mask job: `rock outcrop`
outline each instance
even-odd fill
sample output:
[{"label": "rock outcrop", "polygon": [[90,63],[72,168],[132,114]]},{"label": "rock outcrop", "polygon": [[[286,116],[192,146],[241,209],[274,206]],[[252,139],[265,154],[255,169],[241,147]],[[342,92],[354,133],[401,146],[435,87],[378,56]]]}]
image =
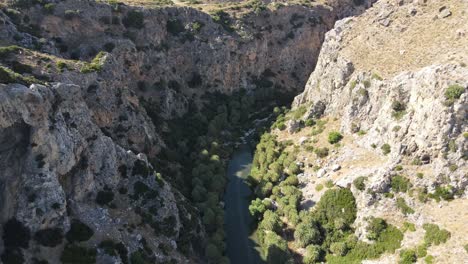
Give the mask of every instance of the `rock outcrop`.
[{"label": "rock outcrop", "polygon": [[[392,179],[398,175],[408,177],[415,190],[426,190],[429,194],[447,187],[460,207],[460,215],[466,214],[466,207],[458,203],[466,203],[467,177],[468,142],[467,138],[468,96],[467,39],[459,34],[468,30],[465,15],[468,6],[463,1],[447,1],[442,4],[436,1],[380,1],[359,17],[346,18],[337,22],[334,29],[327,33],[315,70],[310,77],[303,93],[296,97],[293,104],[294,109],[304,105],[309,107],[303,119],[316,118],[318,111],[322,117],[335,118],[340,131],[351,138],[323,164],[330,168],[337,163],[348,163],[347,169],[324,175],[341,187],[351,187],[355,179],[365,175],[367,191],[363,192],[353,188],[359,208],[356,226],[363,226],[369,216],[381,216],[393,223],[401,224],[405,219],[420,226],[425,222],[433,222],[443,226],[454,233],[462,232],[455,223],[447,222],[445,215],[436,215],[429,212],[443,205],[432,204],[428,205],[412,195],[402,196],[417,212],[407,217],[400,215],[396,200],[382,195],[390,191]],[[463,239],[456,234],[449,244],[432,252],[441,263],[461,262],[467,256],[463,249]],[[391,263],[392,257],[381,258],[379,263]],[[358,228],[359,232],[365,232],[365,228]],[[449,10],[459,10],[447,15]],[[316,200],[316,196],[310,194],[310,198]],[[360,238],[365,238],[365,234],[360,234]]]}]

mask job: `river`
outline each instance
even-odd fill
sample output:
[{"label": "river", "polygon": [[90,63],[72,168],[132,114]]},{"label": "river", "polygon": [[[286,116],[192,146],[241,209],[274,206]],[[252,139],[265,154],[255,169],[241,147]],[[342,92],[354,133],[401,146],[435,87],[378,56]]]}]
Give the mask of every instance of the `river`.
[{"label": "river", "polygon": [[255,264],[262,263],[259,252],[257,250],[255,241],[252,239],[251,230],[252,220],[248,208],[250,202],[249,198],[251,191],[245,180],[248,175],[249,175],[252,161],[252,156],[250,148],[244,144],[234,152],[228,166],[227,172],[228,182],[224,198],[225,206],[225,228],[227,240],[227,255],[232,264]]}]

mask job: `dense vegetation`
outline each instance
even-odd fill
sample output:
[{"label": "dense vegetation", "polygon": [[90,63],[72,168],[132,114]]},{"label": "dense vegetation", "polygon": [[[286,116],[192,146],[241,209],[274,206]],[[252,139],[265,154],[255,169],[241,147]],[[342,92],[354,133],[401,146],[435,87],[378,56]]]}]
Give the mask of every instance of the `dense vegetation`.
[{"label": "dense vegetation", "polygon": [[[383,219],[370,219],[368,228],[369,238],[375,242],[371,244],[359,241],[354,234],[353,224],[356,217],[356,204],[355,199],[350,189],[334,187],[332,182],[326,184],[328,189],[314,207],[308,210],[300,207],[302,193],[298,186],[297,175],[302,171],[295,161],[297,149],[288,142],[278,142],[276,136],[265,132],[257,146],[252,167],[251,176],[249,180],[255,192],[255,196],[249,208],[251,213],[258,222],[256,234],[259,243],[262,249],[263,258],[269,263],[286,263],[294,258],[297,249],[304,248],[303,263],[313,263],[324,261],[331,263],[359,263],[363,260],[375,258],[386,252],[393,252],[400,247],[403,236],[402,232],[395,227],[386,223]],[[331,132],[328,139],[331,144],[337,144],[343,137],[337,132]],[[360,177],[354,183],[357,189],[365,190],[365,177]],[[287,239],[292,231],[294,241],[293,246],[288,246]],[[285,116],[281,111],[278,116],[282,124]],[[273,126],[280,129],[282,126],[277,121]]]}]

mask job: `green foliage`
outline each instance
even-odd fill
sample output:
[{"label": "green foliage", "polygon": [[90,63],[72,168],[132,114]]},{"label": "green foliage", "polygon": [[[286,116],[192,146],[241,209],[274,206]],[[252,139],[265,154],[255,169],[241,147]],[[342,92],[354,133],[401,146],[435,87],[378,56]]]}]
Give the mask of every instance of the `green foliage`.
[{"label": "green foliage", "polygon": [[306,105],[302,105],[300,106],[294,110],[290,112],[290,114],[294,120],[297,120],[303,117],[307,110],[307,109]]},{"label": "green foliage", "polygon": [[48,3],[43,6],[45,12],[49,14],[53,14],[55,9],[55,4],[53,3]]},{"label": "green foliage", "polygon": [[402,250],[400,253],[400,257],[399,264],[408,264],[415,263],[417,260],[416,254],[414,250]]},{"label": "green foliage", "polygon": [[390,145],[386,143],[387,144],[383,144],[381,147],[382,153],[385,155],[389,154],[391,151],[391,147]]},{"label": "green foliage", "polygon": [[277,213],[274,212],[270,210],[266,210],[263,216],[263,219],[258,226],[265,230],[269,231],[278,232],[276,233],[280,232],[282,224],[282,223]]},{"label": "green foliage", "polygon": [[354,197],[352,193],[349,189],[344,189],[339,188],[335,189],[330,189],[325,192],[315,207],[317,216],[319,221],[324,225],[329,222],[333,222],[337,218],[343,218],[347,225],[351,225],[354,221],[356,217],[356,202]]},{"label": "green foliage", "polygon": [[329,149],[325,147],[321,148],[316,148],[314,151],[314,152],[319,158],[323,158],[327,157],[329,153]]},{"label": "green foliage", "polygon": [[47,228],[49,229],[44,229],[40,230],[35,233],[34,238],[37,242],[43,246],[48,247],[54,247],[61,244],[63,239],[63,233],[62,229],[58,228]]},{"label": "green foliage", "polygon": [[327,180],[325,183],[325,187],[330,188],[334,187],[334,184],[332,180]]},{"label": "green foliage", "polygon": [[63,61],[57,61],[56,64],[57,69],[61,72],[62,72],[66,69],[68,69],[68,65]]},{"label": "green foliage", "polygon": [[450,201],[454,199],[454,196],[455,194],[451,185],[447,185],[445,186],[436,186],[434,193],[429,194],[428,197],[437,200],[435,201],[439,201],[442,199],[448,201]]},{"label": "green foliage", "polygon": [[423,229],[426,231],[425,234],[424,240],[427,245],[438,245],[444,243],[451,237],[451,233],[448,231],[444,229],[440,229],[436,224],[429,224],[427,223],[423,225]]},{"label": "green foliage", "polygon": [[96,249],[92,249],[76,245],[71,244],[67,244],[69,245],[66,245],[63,251],[60,259],[63,264],[92,264],[96,263],[96,256],[97,252]]},{"label": "green foliage", "polygon": [[400,197],[396,200],[397,207],[401,210],[403,214],[407,215],[409,214],[413,214],[415,212],[412,208],[408,206],[404,198]]},{"label": "green foliage", "polygon": [[90,63],[85,63],[82,67],[80,71],[83,73],[100,72],[103,68],[103,67],[107,53],[103,51],[100,51]]},{"label": "green foliage", "polygon": [[290,254],[287,243],[282,237],[273,232],[270,232],[266,234],[264,242],[264,254],[266,258],[266,262],[270,264],[282,264],[287,263],[290,258]]},{"label": "green foliage", "polygon": [[321,191],[324,187],[323,184],[318,184],[315,186],[315,190],[317,191]]},{"label": "green foliage", "polygon": [[122,22],[125,27],[129,28],[133,28],[140,29],[144,27],[144,17],[143,13],[138,11],[132,10],[131,9],[123,19]]},{"label": "green foliage", "polygon": [[348,248],[345,242],[333,242],[330,247],[330,251],[335,255],[339,256],[343,256],[347,254]]},{"label": "green foliage", "polygon": [[404,193],[408,191],[410,189],[411,185],[410,181],[406,177],[399,175],[395,175],[397,176],[392,177],[391,182],[391,187],[394,192],[399,193],[397,192],[402,192]]},{"label": "green foliage", "polygon": [[217,10],[215,11],[210,13],[211,16],[214,22],[220,24],[225,30],[229,32],[233,32],[234,30],[234,29],[231,24],[229,14],[222,10]]},{"label": "green foliage", "polygon": [[403,225],[402,232],[411,231],[411,232],[415,232],[416,230],[415,224],[413,223],[408,222],[404,222]]},{"label": "green foliage", "polygon": [[92,229],[82,222],[78,220],[72,220],[70,229],[66,234],[66,238],[70,243],[87,241],[93,236],[94,232]]},{"label": "green foliage", "polygon": [[44,83],[40,81],[33,77],[29,76],[26,77],[6,67],[0,66],[0,83],[18,83],[26,85],[30,85],[35,83],[37,84],[41,84]]},{"label": "green foliage", "polygon": [[451,100],[452,101],[460,98],[463,93],[465,92],[465,88],[463,86],[456,84],[452,85],[450,85],[445,92],[445,96],[447,100]]},{"label": "green foliage", "polygon": [[434,257],[432,255],[428,255],[424,260],[426,264],[433,264],[434,262]]},{"label": "green foliage", "polygon": [[319,261],[320,255],[320,249],[318,246],[314,245],[310,245],[306,247],[306,252],[303,260],[304,264],[314,264]]},{"label": "green foliage", "polygon": [[321,238],[321,237],[320,233],[316,225],[312,222],[303,222],[299,224],[298,224],[295,230],[294,234],[294,238],[297,245],[302,248],[307,246],[311,244],[316,244],[320,242]]},{"label": "green foliage", "polygon": [[426,256],[427,254],[427,246],[426,244],[422,244],[418,246],[417,246],[416,250],[414,251],[416,251],[416,255],[418,258],[422,258]]},{"label": "green foliage", "polygon": [[257,219],[264,214],[267,209],[267,207],[263,201],[258,198],[254,200],[253,200],[249,206],[249,211],[252,216]]},{"label": "green foliage", "polygon": [[365,187],[365,182],[367,179],[367,177],[361,176],[357,178],[353,181],[353,184],[356,188],[357,189],[361,191],[365,190],[366,186]]},{"label": "green foliage", "polygon": [[385,220],[381,218],[372,218],[369,223],[367,227],[367,229],[368,233],[367,238],[371,240],[377,240],[380,236],[383,231],[387,228],[387,224]]},{"label": "green foliage", "polygon": [[12,46],[6,46],[0,47],[0,59],[4,58],[10,55],[11,54],[16,53],[22,49],[21,47],[14,45],[10,45]]},{"label": "green foliage", "polygon": [[334,144],[339,142],[343,137],[340,133],[336,131],[333,131],[329,133],[328,137],[328,141],[330,144]]}]

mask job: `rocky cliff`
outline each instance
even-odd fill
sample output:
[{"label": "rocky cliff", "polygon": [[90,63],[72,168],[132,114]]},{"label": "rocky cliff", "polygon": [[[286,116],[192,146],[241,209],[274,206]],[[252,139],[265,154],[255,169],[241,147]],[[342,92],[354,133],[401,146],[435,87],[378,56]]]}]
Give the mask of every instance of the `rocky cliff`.
[{"label": "rocky cliff", "polygon": [[191,104],[202,104],[205,93],[216,91],[227,94],[240,90],[297,91],[304,85],[306,77],[314,67],[325,32],[330,29],[337,18],[361,12],[370,4],[366,1],[337,1],[309,6],[289,5],[265,8],[236,18],[223,11],[210,15],[190,8],[172,7],[153,9],[90,1],[4,1],[0,13],[0,83],[0,155],[2,159],[0,182],[1,263],[129,263],[204,263],[205,232],[198,210],[169,183],[172,175],[161,175],[147,160],[157,158],[165,143],[160,133],[167,128],[168,119],[182,116]]},{"label": "rocky cliff", "polygon": [[[304,172],[304,204],[317,202],[322,193],[316,186],[328,179],[338,186],[351,188],[357,200],[358,210],[356,223],[356,234],[362,239],[366,239],[366,222],[369,217],[381,217],[390,223],[401,226],[407,221],[416,225],[416,232],[405,235],[401,252],[416,247],[423,239],[427,223],[436,224],[450,231],[452,236],[445,245],[429,247],[428,252],[437,263],[462,263],[467,257],[464,247],[467,241],[464,237],[467,208],[466,194],[467,186],[468,130],[467,126],[468,104],[467,31],[466,14],[468,7],[465,1],[379,1],[359,17],[346,18],[337,22],[334,29],[327,33],[316,68],[307,82],[304,92],[294,99],[294,109],[305,109],[303,120],[319,118],[328,121],[324,133],[338,131],[344,135],[339,146],[331,147],[329,157],[317,159],[304,152],[299,155],[299,161],[311,165]],[[322,142],[319,135],[299,131],[282,137],[303,141]],[[398,255],[385,255],[373,263],[397,263]],[[410,186],[407,191],[398,191],[400,177]],[[365,182],[365,187],[356,188],[354,183]],[[427,196],[437,199],[433,202]]]}]

